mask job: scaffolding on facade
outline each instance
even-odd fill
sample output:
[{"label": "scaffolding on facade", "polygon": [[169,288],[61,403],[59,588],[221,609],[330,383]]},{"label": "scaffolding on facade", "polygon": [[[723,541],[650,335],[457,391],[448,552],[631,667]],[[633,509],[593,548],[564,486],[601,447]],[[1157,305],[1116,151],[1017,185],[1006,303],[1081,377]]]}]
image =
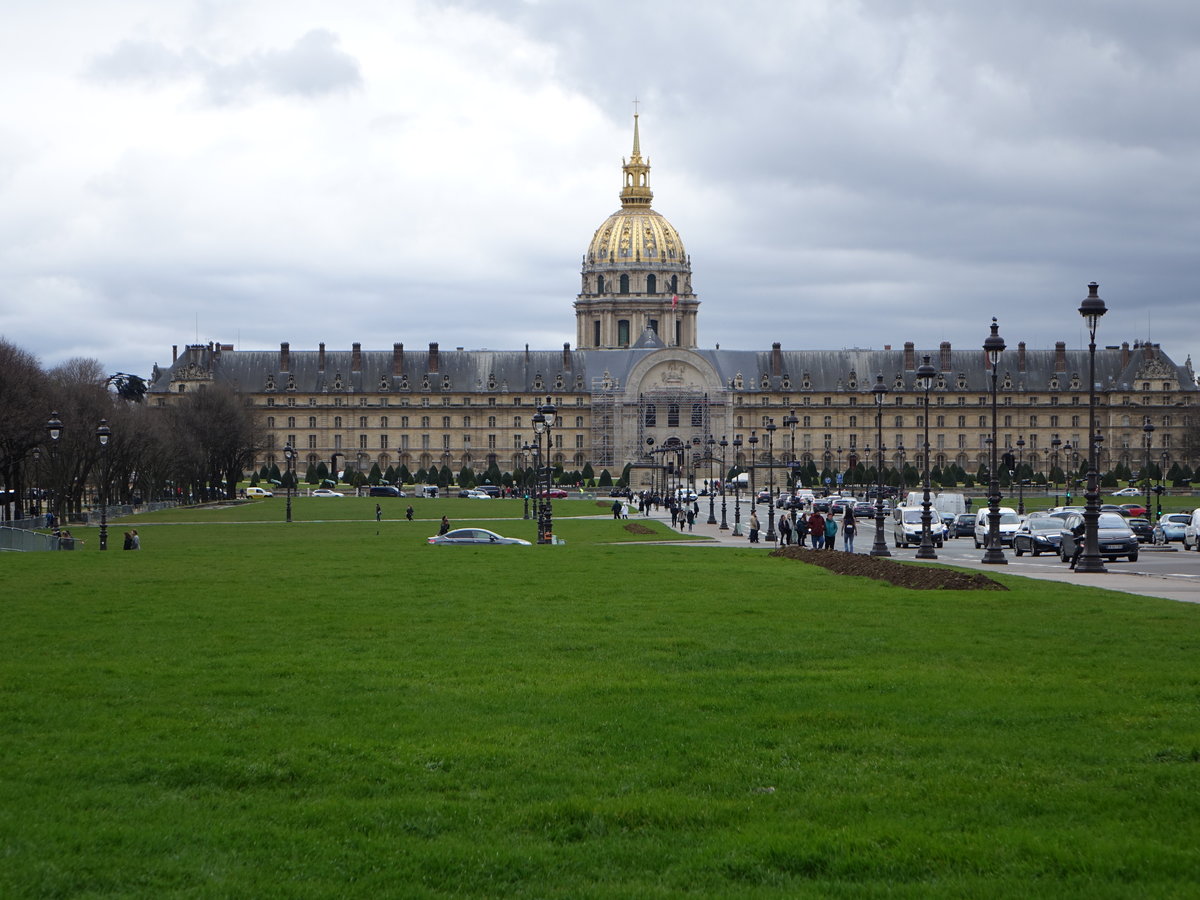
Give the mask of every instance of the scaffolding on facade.
[{"label": "scaffolding on facade", "polygon": [[615,450],[617,423],[617,396],[620,392],[619,384],[606,373],[603,377],[593,378],[591,396],[592,450],[591,455],[592,465],[596,470],[613,469],[616,464]]}]

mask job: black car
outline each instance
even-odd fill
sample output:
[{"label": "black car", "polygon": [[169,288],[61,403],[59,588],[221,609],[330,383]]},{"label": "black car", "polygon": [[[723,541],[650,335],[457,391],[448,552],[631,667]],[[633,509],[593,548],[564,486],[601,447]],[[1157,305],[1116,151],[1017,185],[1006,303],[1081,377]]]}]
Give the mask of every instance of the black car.
[{"label": "black car", "polygon": [[[1097,524],[1097,534],[1099,555],[1113,562],[1120,556],[1127,556],[1130,562],[1136,562],[1138,558],[1139,543],[1125,518],[1115,513],[1101,512]],[[1083,514],[1071,513],[1063,522],[1060,533],[1061,537],[1060,551],[1062,562],[1069,562],[1074,552],[1075,544],[1074,529],[1083,522]]]},{"label": "black car", "polygon": [[369,497],[404,497],[405,495],[399,488],[389,485],[375,485],[370,487],[369,492]]},{"label": "black car", "polygon": [[976,514],[972,513],[962,513],[954,517],[954,521],[951,527],[951,536],[956,538],[959,537],[973,537],[975,528]]},{"label": "black car", "polygon": [[1062,520],[1052,516],[1043,516],[1028,519],[1019,527],[1013,538],[1013,547],[1016,555],[1021,557],[1026,551],[1036,557],[1042,553],[1059,553],[1063,541]]},{"label": "black car", "polygon": [[1127,518],[1127,523],[1137,538],[1139,543],[1148,543],[1153,541],[1154,535],[1154,528],[1152,524],[1148,519],[1140,517]]}]

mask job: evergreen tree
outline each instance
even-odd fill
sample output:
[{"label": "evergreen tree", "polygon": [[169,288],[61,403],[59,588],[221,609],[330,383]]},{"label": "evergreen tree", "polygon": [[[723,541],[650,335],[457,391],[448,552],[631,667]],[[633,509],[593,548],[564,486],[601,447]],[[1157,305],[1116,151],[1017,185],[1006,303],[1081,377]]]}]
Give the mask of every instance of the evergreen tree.
[{"label": "evergreen tree", "polygon": [[611,488],[613,484],[613,480],[609,471],[606,467],[602,471],[599,477],[598,484],[600,487],[607,488]]},{"label": "evergreen tree", "polygon": [[426,484],[431,480],[429,474],[424,467],[420,467],[415,474],[415,484]]},{"label": "evergreen tree", "polygon": [[367,480],[370,485],[379,485],[383,478],[383,475],[377,462],[374,462]]},{"label": "evergreen tree", "polygon": [[449,487],[449,485],[453,483],[453,473],[445,463],[441,468],[438,474],[438,485],[443,488]]},{"label": "evergreen tree", "polygon": [[588,486],[592,486],[595,477],[593,468],[590,462],[586,462],[580,474],[580,477],[583,483]]},{"label": "evergreen tree", "polygon": [[395,484],[397,481],[397,474],[394,465],[389,465],[383,475],[384,481],[388,484]]},{"label": "evergreen tree", "polygon": [[270,479],[272,483],[277,484],[281,483],[280,471],[277,464],[272,464],[270,468]]},{"label": "evergreen tree", "polygon": [[252,471],[249,482],[250,486],[257,486],[259,483],[259,476],[257,471]]},{"label": "evergreen tree", "polygon": [[265,463],[261,468],[259,472],[259,476],[260,480],[265,481],[269,481],[270,477],[270,469]]},{"label": "evergreen tree", "polygon": [[622,472],[618,480],[618,486],[623,487],[629,487],[632,465],[633,464],[627,463],[623,468]]},{"label": "evergreen tree", "polygon": [[307,481],[310,484],[319,484],[328,478],[328,469],[325,462],[322,460],[314,467],[310,466],[308,470]]},{"label": "evergreen tree", "polygon": [[460,469],[458,476],[457,482],[461,488],[467,489],[475,487],[476,482],[473,470],[469,466],[465,466]]},{"label": "evergreen tree", "polygon": [[396,477],[398,483],[410,484],[414,483],[414,477],[405,464],[402,464],[399,469]]}]

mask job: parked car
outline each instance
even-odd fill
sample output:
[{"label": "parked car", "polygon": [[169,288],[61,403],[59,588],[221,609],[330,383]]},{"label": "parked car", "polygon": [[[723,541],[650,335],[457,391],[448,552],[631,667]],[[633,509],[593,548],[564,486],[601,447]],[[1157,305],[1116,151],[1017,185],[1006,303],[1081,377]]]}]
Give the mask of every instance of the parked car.
[{"label": "parked car", "polygon": [[1016,557],[1028,552],[1036,557],[1043,553],[1059,554],[1062,542],[1062,520],[1052,516],[1042,516],[1034,518],[1030,518],[1020,525],[1013,537],[1013,547]]},{"label": "parked car", "polygon": [[1184,513],[1165,514],[1154,527],[1153,534],[1153,541],[1157,544],[1163,544],[1176,541],[1184,542],[1187,524],[1191,521],[1191,515]]},{"label": "parked car", "polygon": [[1100,512],[1105,513],[1112,513],[1123,516],[1131,515],[1130,514],[1125,507],[1113,504],[1102,504],[1100,507]]},{"label": "parked car", "polygon": [[321,498],[339,498],[344,496],[344,494],[327,488],[319,488],[310,492],[310,496]]},{"label": "parked car", "polygon": [[1200,552],[1200,508],[1192,511],[1189,522],[1185,527],[1185,532],[1183,540],[1183,546],[1185,550],[1194,548]]},{"label": "parked car", "polygon": [[951,527],[951,536],[955,538],[962,537],[973,537],[975,528],[976,517],[976,513],[963,513],[956,516]]},{"label": "parked car", "polygon": [[489,500],[493,499],[491,495],[482,490],[477,489],[473,489],[466,492],[467,499]]},{"label": "parked car", "polygon": [[1120,504],[1121,509],[1125,510],[1125,515],[1133,517],[1145,517],[1148,509],[1139,503]]},{"label": "parked car", "polygon": [[393,497],[391,498],[406,497],[405,493],[395,486],[387,485],[375,485],[370,487],[369,492],[369,497]]},{"label": "parked car", "polygon": [[492,498],[497,498],[501,496],[501,488],[495,485],[486,484],[477,487],[476,490],[481,491],[487,494]]},{"label": "parked car", "polygon": [[246,497],[268,498],[273,496],[273,492],[270,491],[257,486],[252,486],[245,489]]},{"label": "parked car", "polygon": [[1153,539],[1154,531],[1154,527],[1148,519],[1141,517],[1132,517],[1127,519],[1127,523],[1137,538],[1140,543],[1150,543]]},{"label": "parked car", "polygon": [[566,499],[568,495],[566,490],[558,488],[552,488],[548,490],[544,489],[538,492],[537,497],[545,499]]},{"label": "parked car", "polygon": [[531,542],[518,538],[506,537],[485,529],[475,528],[462,528],[451,530],[444,534],[427,537],[427,543],[433,545],[514,545],[531,546]]},{"label": "parked car", "polygon": [[[999,507],[999,537],[1001,546],[1006,545],[1011,545],[1015,534],[1021,523],[1020,518],[1014,509],[1005,507]],[[985,507],[975,513],[975,523],[973,531],[975,549],[979,549],[984,546],[990,528],[989,509]]]},{"label": "parked car", "polygon": [[[1127,556],[1130,562],[1137,562],[1139,545],[1136,537],[1123,516],[1109,512],[1101,512],[1097,525],[1097,533],[1099,554],[1110,561],[1114,561],[1121,556]],[[1083,514],[1073,513],[1063,520],[1061,535],[1060,554],[1063,562],[1069,562],[1074,552],[1075,540],[1073,529],[1083,521]]]},{"label": "parked car", "polygon": [[1136,497],[1141,495],[1141,489],[1132,486],[1117,490],[1112,492],[1112,496],[1121,497]]},{"label": "parked car", "polygon": [[[893,530],[893,541],[896,548],[921,544],[923,531],[922,520],[923,509],[906,507],[899,511],[899,516],[895,522]],[[937,511],[930,509],[931,521],[930,529],[932,543],[937,547],[942,547],[946,536],[946,527]]]}]

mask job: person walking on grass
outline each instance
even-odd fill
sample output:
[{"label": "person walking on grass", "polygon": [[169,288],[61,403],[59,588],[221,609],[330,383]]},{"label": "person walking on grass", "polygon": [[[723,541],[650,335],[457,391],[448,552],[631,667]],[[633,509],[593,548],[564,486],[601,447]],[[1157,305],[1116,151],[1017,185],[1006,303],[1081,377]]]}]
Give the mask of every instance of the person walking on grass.
[{"label": "person walking on grass", "polygon": [[412,522],[414,517],[414,513],[413,506],[409,505],[406,510],[405,516],[408,521]]},{"label": "person walking on grass", "polygon": [[443,535],[447,533],[450,529],[450,523],[447,516],[443,515],[439,529],[438,535]]},{"label": "person walking on grass", "polygon": [[377,503],[375,509],[375,517],[377,522],[381,522],[382,510],[381,505]]}]

